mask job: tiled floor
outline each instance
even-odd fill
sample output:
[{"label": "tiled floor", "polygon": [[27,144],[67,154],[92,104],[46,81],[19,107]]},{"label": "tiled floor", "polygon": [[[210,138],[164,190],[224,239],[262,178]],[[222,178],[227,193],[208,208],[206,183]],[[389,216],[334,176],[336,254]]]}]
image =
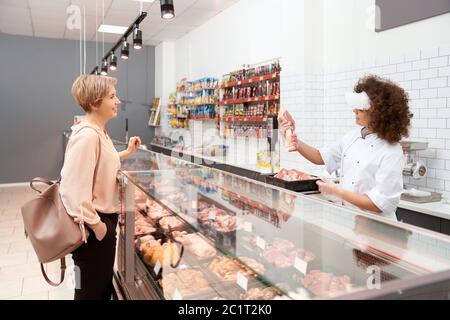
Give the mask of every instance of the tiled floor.
[{"label": "tiled floor", "polygon": [[[53,287],[47,284],[42,275],[40,269],[40,265],[34,252],[29,240],[25,238],[20,209],[23,203],[35,196],[35,192],[26,186],[4,187],[0,186],[0,299],[7,299],[58,300],[62,299],[67,300],[73,299],[73,278],[70,272],[73,261],[68,255],[66,262],[69,266],[66,272],[66,280],[58,287]],[[46,265],[47,274],[54,281],[59,281],[59,261]]]}]

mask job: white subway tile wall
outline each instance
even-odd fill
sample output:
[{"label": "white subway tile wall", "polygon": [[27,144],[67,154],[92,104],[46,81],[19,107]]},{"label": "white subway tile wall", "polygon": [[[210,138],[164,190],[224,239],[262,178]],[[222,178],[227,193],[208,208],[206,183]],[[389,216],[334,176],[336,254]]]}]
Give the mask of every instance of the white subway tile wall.
[{"label": "white subway tile wall", "polygon": [[[296,128],[298,137],[309,144],[318,147],[322,147],[324,140],[324,84],[323,75],[312,74],[294,75],[289,75],[285,76],[282,71],[281,76],[281,106],[290,112],[296,122]],[[312,173],[319,173],[322,169],[309,163],[308,161],[304,159],[296,152],[288,153],[282,141],[280,147],[281,166],[287,168],[294,168]]]},{"label": "white subway tile wall", "polygon": [[[299,131],[311,129],[306,125],[319,119],[319,126],[323,133],[316,135],[313,130],[302,136],[305,140],[317,146],[328,145],[340,137],[346,132],[354,127],[354,118],[352,112],[344,105],[343,94],[347,91],[351,90],[359,78],[367,74],[376,74],[390,79],[396,82],[407,91],[410,99],[410,108],[413,115],[410,140],[424,141],[429,143],[429,149],[418,153],[418,160],[424,161],[429,168],[427,178],[420,180],[405,177],[405,184],[432,191],[443,192],[445,197],[450,197],[450,68],[450,45],[419,50],[401,55],[364,61],[344,69],[336,67],[325,71],[325,75],[316,75],[316,79],[323,79],[323,95],[322,116],[315,120],[313,110],[318,110],[322,106],[315,104],[307,104],[300,108],[305,111],[301,116],[297,113]],[[285,102],[283,106],[292,111],[299,107]],[[323,142],[316,141],[323,137]]]}]

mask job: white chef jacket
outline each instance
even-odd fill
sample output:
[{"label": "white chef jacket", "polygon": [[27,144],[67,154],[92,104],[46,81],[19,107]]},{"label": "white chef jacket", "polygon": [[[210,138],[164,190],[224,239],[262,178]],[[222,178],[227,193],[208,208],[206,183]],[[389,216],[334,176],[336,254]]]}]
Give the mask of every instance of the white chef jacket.
[{"label": "white chef jacket", "polygon": [[[349,132],[342,138],[328,147],[320,149],[319,151],[324,161],[326,170],[331,174],[340,168],[340,186],[345,190],[362,194],[366,194],[381,211],[381,215],[396,220],[395,212],[398,205],[403,188],[403,181],[402,172],[405,161],[400,143],[391,144],[374,133],[366,135],[363,139],[362,130],[358,128]],[[353,207],[355,206],[345,201],[341,200],[342,204]]]}]

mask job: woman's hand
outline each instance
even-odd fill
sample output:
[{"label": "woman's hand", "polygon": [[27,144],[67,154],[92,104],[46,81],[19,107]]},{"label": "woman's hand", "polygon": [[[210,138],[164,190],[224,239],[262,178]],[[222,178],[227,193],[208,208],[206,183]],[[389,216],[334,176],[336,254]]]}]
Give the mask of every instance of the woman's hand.
[{"label": "woman's hand", "polygon": [[322,180],[318,180],[316,183],[319,187],[319,191],[324,194],[335,196],[342,198],[342,189],[339,187],[332,181],[323,178]]},{"label": "woman's hand", "polygon": [[289,130],[295,130],[295,124],[292,123],[292,122],[285,120],[280,120],[279,122],[279,126],[280,130],[284,137],[286,131]]},{"label": "woman's hand", "polygon": [[126,150],[118,152],[119,154],[120,160],[123,160],[135,152],[137,148],[141,145],[141,141],[139,137],[138,136],[134,136],[129,139],[128,147]]},{"label": "woman's hand", "polygon": [[377,213],[381,213],[383,211],[378,208],[372,200],[365,194],[360,194],[356,192],[347,191],[339,187],[333,182],[324,178],[320,178],[323,180],[316,182],[319,187],[319,191],[324,194],[335,196],[360,208],[360,209],[367,210]]},{"label": "woman's hand", "polygon": [[[107,226],[104,222],[100,220],[97,224],[91,225],[89,225],[90,229],[94,232],[94,234],[98,241],[102,241],[105,236],[107,232]],[[74,217],[74,222],[78,224],[82,223],[87,224],[83,221],[85,220],[81,217]]]},{"label": "woman's hand", "polygon": [[130,138],[129,141],[127,150],[129,154],[130,155],[135,152],[137,148],[141,145],[141,141],[139,137],[138,136],[134,136]]},{"label": "woman's hand", "polygon": [[289,144],[288,151],[290,152],[294,151],[298,151],[299,147],[299,142],[298,138],[297,133],[296,131],[293,131],[290,141],[288,141],[288,146]]},{"label": "woman's hand", "polygon": [[298,148],[298,141],[297,134],[295,130],[295,123],[291,123],[293,122],[287,120],[281,119],[279,123],[280,132],[283,137],[285,141],[285,143],[289,152],[296,151]]},{"label": "woman's hand", "polygon": [[278,119],[279,129],[281,134],[284,139],[288,152],[296,151],[298,149],[298,145],[297,138],[295,133],[296,127],[295,121],[288,111],[284,110],[280,110],[278,115]]}]

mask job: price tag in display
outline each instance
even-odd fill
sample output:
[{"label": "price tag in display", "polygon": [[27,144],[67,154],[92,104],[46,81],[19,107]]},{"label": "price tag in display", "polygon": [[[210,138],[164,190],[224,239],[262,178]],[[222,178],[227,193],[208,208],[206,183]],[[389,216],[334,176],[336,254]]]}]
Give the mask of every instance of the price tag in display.
[{"label": "price tag in display", "polygon": [[154,271],[157,276],[161,268],[161,264],[159,260],[158,259],[155,265],[154,270]]},{"label": "price tag in display", "polygon": [[294,264],[294,268],[295,268],[299,271],[304,275],[306,275],[307,267],[307,262],[302,259],[295,257]]},{"label": "price tag in display", "polygon": [[246,277],[239,272],[237,274],[237,284],[246,291],[247,291],[248,284],[248,280],[247,277]]},{"label": "price tag in display", "polygon": [[264,239],[258,236],[256,238],[256,245],[263,250],[265,250],[265,247],[266,243]]},{"label": "price tag in display", "polygon": [[178,289],[176,288],[173,295],[173,300],[183,300],[182,296]]},{"label": "price tag in display", "polygon": [[209,212],[208,217],[209,220],[215,220],[216,214],[216,213],[212,211],[213,212]]},{"label": "price tag in display", "polygon": [[252,232],[252,223],[250,222],[246,222],[248,221],[244,222],[244,230],[247,232]]}]

